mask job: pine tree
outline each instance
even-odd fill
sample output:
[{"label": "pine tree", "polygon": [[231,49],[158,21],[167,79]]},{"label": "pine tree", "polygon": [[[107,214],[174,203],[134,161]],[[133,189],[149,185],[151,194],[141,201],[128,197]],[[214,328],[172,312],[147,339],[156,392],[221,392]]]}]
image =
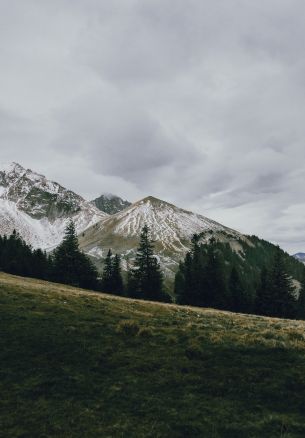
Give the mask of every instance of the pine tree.
[{"label": "pine tree", "polygon": [[216,243],[214,240],[210,242],[208,249],[208,257],[207,264],[205,269],[206,287],[206,299],[205,297],[206,304],[204,305],[218,308],[228,308],[228,294],[224,268],[224,264],[220,254],[216,247]]},{"label": "pine tree", "polygon": [[112,265],[112,288],[114,293],[119,295],[123,295],[124,291],[123,282],[121,272],[121,257],[117,254],[116,254],[113,260]]},{"label": "pine tree", "polygon": [[191,254],[191,268],[189,274],[188,284],[190,304],[197,306],[205,306],[205,277],[204,266],[202,258],[201,249],[199,245],[200,235],[194,234],[192,239]]},{"label": "pine tree", "polygon": [[303,279],[301,283],[301,287],[297,303],[297,317],[301,319],[305,319],[305,273]]},{"label": "pine tree", "polygon": [[260,284],[256,292],[255,305],[255,313],[262,315],[269,316],[267,315],[272,315],[273,311],[273,304],[272,299],[273,301],[272,293],[271,289],[270,274],[264,266],[261,272]]},{"label": "pine tree", "polygon": [[245,293],[240,278],[239,274],[235,266],[231,269],[231,274],[229,280],[229,291],[230,309],[235,312],[242,312],[247,310]]},{"label": "pine tree", "polygon": [[97,288],[97,271],[88,257],[79,250],[79,245],[74,223],[73,223],[72,219],[67,226],[65,231],[65,235],[63,241],[55,251],[53,261],[54,279],[59,282],[72,285],[77,287],[92,288]]},{"label": "pine tree", "polygon": [[113,276],[112,258],[112,254],[111,249],[109,249],[106,257],[103,271],[102,276],[102,290],[109,293],[113,292],[112,276]]},{"label": "pine tree", "polygon": [[295,316],[296,308],[296,303],[295,299],[293,295],[293,288],[291,280],[287,273],[283,255],[279,247],[278,246],[274,259],[272,269],[270,275],[270,288],[271,310],[271,316],[274,316],[286,318],[292,318]]},{"label": "pine tree", "polygon": [[129,273],[129,282],[128,289],[134,286],[134,291],[130,293],[134,296],[144,299],[155,300],[159,300],[163,298],[163,276],[158,262],[153,252],[153,243],[150,238],[149,233],[149,229],[147,225],[145,225],[142,230],[140,238],[140,243],[137,252],[134,266]]}]

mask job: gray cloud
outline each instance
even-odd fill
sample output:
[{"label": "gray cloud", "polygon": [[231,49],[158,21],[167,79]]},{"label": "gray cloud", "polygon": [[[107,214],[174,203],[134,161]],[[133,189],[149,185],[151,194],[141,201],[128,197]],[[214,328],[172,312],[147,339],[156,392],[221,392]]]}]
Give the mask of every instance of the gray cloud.
[{"label": "gray cloud", "polygon": [[48,0],[36,1],[0,0],[0,160],[14,160],[42,172],[88,197],[93,197],[104,191],[112,191],[134,200],[148,194],[153,194],[216,219],[225,224],[250,234],[254,233],[279,243],[289,250],[305,249],[305,206],[303,199],[305,147],[304,100],[305,94],[305,32],[303,22],[305,5],[297,0],[274,0],[254,2],[250,0],[190,0],[187,4],[182,0],[115,0],[111,2],[96,0]]}]

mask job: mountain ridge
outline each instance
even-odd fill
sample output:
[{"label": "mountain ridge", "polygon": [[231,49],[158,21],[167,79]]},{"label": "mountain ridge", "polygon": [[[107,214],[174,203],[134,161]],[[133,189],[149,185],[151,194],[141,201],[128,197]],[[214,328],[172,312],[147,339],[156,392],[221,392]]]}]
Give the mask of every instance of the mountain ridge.
[{"label": "mountain ridge", "polygon": [[71,218],[74,220],[78,233],[87,228],[107,215],[100,211],[89,202],[72,191],[65,188],[56,182],[48,180],[45,176],[25,168],[18,163],[14,162],[0,165],[0,234],[9,234],[15,229],[24,239],[28,243],[35,247],[46,249],[56,246],[62,239],[66,225]]},{"label": "mountain ridge", "polygon": [[[150,228],[151,236],[155,243],[155,253],[167,275],[172,277],[180,261],[190,248],[192,236],[196,234],[202,234],[202,239],[209,239],[212,234],[217,234],[218,238],[223,239],[232,237],[244,238],[240,233],[203,216],[180,208],[152,196],[148,196],[139,200],[120,212],[102,219],[99,223],[95,224],[80,235],[80,247],[87,253],[96,259],[104,258],[109,248],[121,254],[123,259],[123,268],[126,268],[130,260],[134,257],[142,228],[145,224]],[[203,236],[204,232],[208,234]]]}]

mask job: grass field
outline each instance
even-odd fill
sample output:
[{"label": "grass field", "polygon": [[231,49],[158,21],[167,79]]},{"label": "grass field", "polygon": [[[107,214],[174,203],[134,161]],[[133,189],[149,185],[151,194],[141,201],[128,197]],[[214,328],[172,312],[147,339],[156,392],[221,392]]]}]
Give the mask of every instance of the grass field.
[{"label": "grass field", "polygon": [[5,438],[82,437],[170,437],[230,437],[234,438],[269,437],[305,437],[305,322],[240,315],[218,311],[136,301],[84,291],[50,283],[0,274],[0,436]]}]

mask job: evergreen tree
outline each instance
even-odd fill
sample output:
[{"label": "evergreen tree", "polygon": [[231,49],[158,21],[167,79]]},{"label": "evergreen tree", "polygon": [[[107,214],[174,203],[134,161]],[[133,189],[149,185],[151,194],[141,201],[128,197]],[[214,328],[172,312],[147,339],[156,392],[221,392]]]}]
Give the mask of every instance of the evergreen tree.
[{"label": "evergreen tree", "polygon": [[123,295],[123,282],[121,272],[121,257],[117,254],[113,257],[111,250],[109,248],[105,262],[102,277],[102,289],[103,291],[120,295]]},{"label": "evergreen tree", "polygon": [[274,316],[286,318],[292,318],[295,316],[296,308],[296,303],[295,299],[293,295],[293,288],[291,280],[286,271],[286,268],[282,252],[281,252],[279,246],[276,251],[272,268],[270,275],[270,282],[271,316]]},{"label": "evergreen tree", "polygon": [[112,258],[112,254],[111,249],[109,249],[106,257],[103,271],[102,276],[102,290],[106,292],[112,293],[113,291],[112,277],[113,275]]},{"label": "evergreen tree", "polygon": [[206,285],[206,289],[205,306],[208,306],[222,309],[225,308],[229,308],[228,300],[227,285],[224,268],[224,263],[220,253],[216,247],[214,240],[210,242],[208,249],[208,257],[207,264],[205,270]]},{"label": "evergreen tree", "polygon": [[271,285],[270,278],[270,274],[264,266],[261,273],[260,283],[256,293],[255,304],[255,312],[260,315],[272,315],[273,311],[273,301],[274,297],[272,297]]},{"label": "evergreen tree", "polygon": [[59,282],[72,285],[77,287],[92,288],[97,288],[97,272],[95,268],[88,257],[80,251],[74,223],[71,220],[66,228],[63,242],[59,245],[55,251],[53,265],[54,279]]},{"label": "evergreen tree", "polygon": [[121,271],[121,257],[117,254],[116,254],[113,260],[112,267],[112,277],[113,291],[114,293],[119,295],[123,295],[124,291],[123,282]]},{"label": "evergreen tree", "polygon": [[305,319],[305,273],[304,276],[302,283],[301,281],[301,287],[297,303],[297,317],[301,319]]},{"label": "evergreen tree", "polygon": [[244,289],[241,282],[239,274],[235,266],[231,269],[231,274],[229,280],[229,293],[230,309],[235,312],[243,312],[247,310],[246,299]]},{"label": "evergreen tree", "polygon": [[129,275],[128,290],[133,286],[132,296],[138,297],[144,299],[155,300],[159,300],[163,299],[163,276],[158,262],[153,252],[153,243],[150,238],[149,233],[149,229],[147,225],[145,225],[142,230],[140,238],[140,243],[137,252],[134,267],[130,270]]}]

